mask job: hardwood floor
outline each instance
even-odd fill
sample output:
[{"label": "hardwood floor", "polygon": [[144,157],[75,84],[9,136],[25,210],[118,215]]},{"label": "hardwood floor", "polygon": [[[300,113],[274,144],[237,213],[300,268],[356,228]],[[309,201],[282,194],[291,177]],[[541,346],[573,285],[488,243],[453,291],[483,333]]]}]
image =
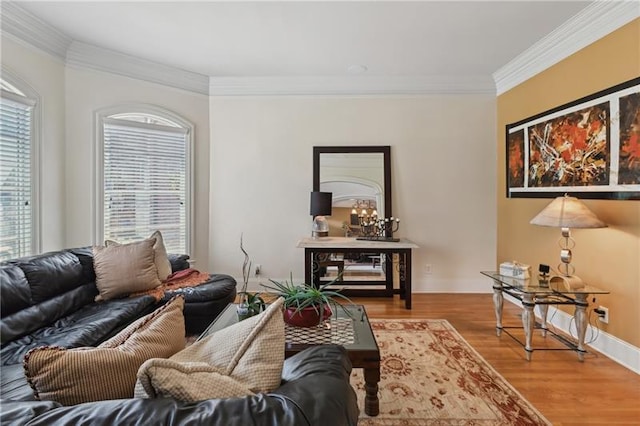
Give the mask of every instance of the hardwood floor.
[{"label": "hardwood floor", "polygon": [[[413,294],[413,310],[406,310],[399,298],[352,298],[355,303],[365,305],[369,318],[427,318],[448,320],[465,339],[515,388],[555,425],[610,425],[615,424],[640,425],[640,375],[625,368],[603,355],[590,349],[583,362],[579,362],[575,352],[566,350],[534,351],[532,361],[526,361],[523,347],[506,334],[497,337],[495,331],[495,318],[491,294]],[[505,301],[503,316],[503,326],[521,326],[520,308]],[[533,348],[565,349],[564,345],[550,335],[544,338],[537,331],[534,338]],[[514,328],[513,333],[522,333]]]}]

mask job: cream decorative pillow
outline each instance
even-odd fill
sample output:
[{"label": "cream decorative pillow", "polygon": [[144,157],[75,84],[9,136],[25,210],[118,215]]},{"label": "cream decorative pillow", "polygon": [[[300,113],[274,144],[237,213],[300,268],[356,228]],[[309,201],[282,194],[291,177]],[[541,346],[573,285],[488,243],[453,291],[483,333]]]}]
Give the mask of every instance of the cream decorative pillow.
[{"label": "cream decorative pillow", "polygon": [[156,242],[153,247],[155,252],[155,261],[158,272],[158,276],[161,281],[166,280],[168,276],[172,274],[172,269],[171,264],[168,258],[167,252],[161,232],[157,229],[149,238],[155,238]]},{"label": "cream decorative pillow", "polygon": [[[162,281],[166,280],[168,276],[172,274],[172,268],[167,253],[162,234],[158,229],[148,238],[151,239],[155,238],[156,240],[153,246],[155,254],[155,262],[158,274],[158,278]],[[122,244],[112,240],[105,240],[105,247],[122,245]]]},{"label": "cream decorative pillow", "polygon": [[158,275],[153,247],[156,239],[147,239],[142,241],[123,245],[111,245],[106,247],[98,246],[93,246],[94,262],[94,268],[96,275],[96,284],[99,293],[95,301],[106,300],[125,296],[131,293],[151,289],[161,285]]},{"label": "cream decorative pillow", "polygon": [[185,348],[185,331],[183,310],[185,298],[177,296],[155,311],[134,322],[115,336],[97,347],[88,347],[69,349],[51,346],[34,348],[25,355],[24,368],[27,379],[34,392],[36,399],[56,401],[64,405],[73,405],[85,402],[133,397],[137,371],[142,363],[151,358],[166,358]]},{"label": "cream decorative pillow", "polygon": [[240,397],[260,392],[270,392],[280,385],[285,349],[284,326],[282,311],[283,300],[279,298],[262,313],[221,330],[195,343],[168,359],[152,359],[147,361],[140,367],[134,395],[140,398],[156,398],[167,397],[189,402],[218,398]]}]

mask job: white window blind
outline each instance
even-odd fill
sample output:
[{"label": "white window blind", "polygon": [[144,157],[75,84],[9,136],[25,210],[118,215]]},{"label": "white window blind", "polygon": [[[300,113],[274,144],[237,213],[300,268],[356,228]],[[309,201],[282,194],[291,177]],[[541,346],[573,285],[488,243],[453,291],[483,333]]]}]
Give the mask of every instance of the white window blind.
[{"label": "white window blind", "polygon": [[187,253],[187,226],[186,222],[187,182],[187,130],[183,128],[137,122],[124,119],[104,118],[103,123],[103,166],[104,238],[121,242],[135,241],[149,237],[156,229],[162,232],[167,251],[171,253]]},{"label": "white window blind", "polygon": [[0,98],[0,261],[32,254],[33,247],[32,224],[33,220],[32,207],[32,169],[31,165],[32,151],[32,115],[35,102],[21,95],[2,90]]}]

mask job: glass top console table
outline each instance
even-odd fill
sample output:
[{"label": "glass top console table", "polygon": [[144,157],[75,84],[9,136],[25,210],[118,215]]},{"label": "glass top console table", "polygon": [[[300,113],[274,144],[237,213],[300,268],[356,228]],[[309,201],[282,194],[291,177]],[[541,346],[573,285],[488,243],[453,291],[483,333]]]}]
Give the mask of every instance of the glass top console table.
[{"label": "glass top console table", "polygon": [[508,332],[502,323],[503,292],[521,301],[524,309],[522,319],[525,337],[524,347],[526,352],[526,359],[530,361],[533,350],[532,343],[533,332],[535,327],[535,318],[534,307],[538,306],[541,319],[541,326],[543,337],[549,331],[547,327],[547,313],[549,305],[573,305],[575,309],[575,321],[577,333],[577,340],[575,344],[565,340],[570,349],[576,351],[580,361],[584,361],[585,347],[585,337],[587,326],[587,315],[586,311],[589,304],[588,299],[591,294],[606,294],[610,292],[589,285],[576,289],[570,289],[554,284],[550,285],[548,280],[528,279],[518,279],[501,275],[494,271],[482,271],[481,274],[493,279],[493,297],[496,319],[496,332],[499,337],[502,331]]}]

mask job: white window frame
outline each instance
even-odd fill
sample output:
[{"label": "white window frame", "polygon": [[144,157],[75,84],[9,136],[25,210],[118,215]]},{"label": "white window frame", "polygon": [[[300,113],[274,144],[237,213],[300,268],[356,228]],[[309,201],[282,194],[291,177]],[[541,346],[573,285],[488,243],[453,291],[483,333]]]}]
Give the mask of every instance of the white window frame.
[{"label": "white window frame", "polygon": [[23,99],[18,100],[32,107],[30,128],[31,144],[30,150],[31,182],[31,253],[25,254],[28,255],[40,254],[42,246],[41,219],[41,154],[41,98],[37,91],[22,79],[15,75],[17,74],[3,66],[1,68],[1,78],[7,83],[15,88],[21,94],[16,94],[2,90],[2,96],[14,100],[22,95]]},{"label": "white window frame", "polygon": [[95,210],[93,214],[94,220],[94,244],[104,244],[104,172],[103,168],[104,154],[104,124],[112,115],[127,114],[149,114],[178,124],[180,128],[185,130],[186,147],[185,212],[186,229],[185,242],[188,254],[193,254],[193,225],[194,221],[193,200],[193,166],[194,162],[193,153],[193,145],[194,125],[180,116],[166,109],[152,105],[144,104],[124,104],[98,110],[95,114],[95,140],[94,163],[95,169],[93,186],[94,190],[93,205]]}]

